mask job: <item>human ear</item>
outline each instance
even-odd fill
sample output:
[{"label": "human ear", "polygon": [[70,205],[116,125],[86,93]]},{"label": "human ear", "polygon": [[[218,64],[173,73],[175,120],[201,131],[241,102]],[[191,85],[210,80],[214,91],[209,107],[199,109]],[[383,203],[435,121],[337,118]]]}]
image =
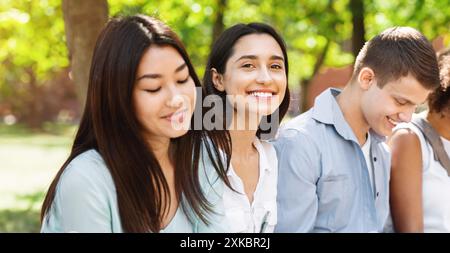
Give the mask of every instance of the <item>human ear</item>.
[{"label": "human ear", "polygon": [[215,88],[220,91],[223,92],[225,89],[223,83],[223,75],[218,72],[215,68],[211,68],[212,81]]},{"label": "human ear", "polygon": [[363,67],[359,73],[358,78],[358,82],[360,86],[363,90],[368,90],[375,81],[375,76],[374,72],[371,68],[367,67]]}]

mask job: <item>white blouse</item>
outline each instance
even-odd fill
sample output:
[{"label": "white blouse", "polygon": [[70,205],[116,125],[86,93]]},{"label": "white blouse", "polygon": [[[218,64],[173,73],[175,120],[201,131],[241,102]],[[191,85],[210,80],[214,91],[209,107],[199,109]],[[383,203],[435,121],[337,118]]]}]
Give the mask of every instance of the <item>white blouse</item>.
[{"label": "white blouse", "polygon": [[272,144],[255,138],[253,143],[259,154],[259,177],[256,189],[253,196],[253,203],[250,203],[244,190],[244,186],[242,181],[236,173],[231,165],[231,163],[227,175],[231,185],[238,193],[225,186],[223,197],[226,218],[230,226],[232,233],[240,232],[245,233],[272,233],[277,222],[277,205],[276,201],[277,193],[277,185],[278,163],[275,149]]}]

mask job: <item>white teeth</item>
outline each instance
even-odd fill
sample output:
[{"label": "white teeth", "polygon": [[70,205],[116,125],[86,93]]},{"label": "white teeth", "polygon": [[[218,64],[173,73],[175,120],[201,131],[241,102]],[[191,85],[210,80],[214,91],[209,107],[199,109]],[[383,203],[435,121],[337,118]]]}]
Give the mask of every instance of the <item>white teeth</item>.
[{"label": "white teeth", "polygon": [[398,122],[397,122],[388,117],[387,117],[389,122],[393,124],[394,125],[396,125],[400,123]]},{"label": "white teeth", "polygon": [[268,92],[250,92],[250,95],[258,97],[271,97],[272,95],[272,93]]},{"label": "white teeth", "polygon": [[173,119],[179,117],[180,115],[184,115],[186,112],[186,110],[181,110],[183,111],[179,111],[174,113],[169,116],[164,117],[168,119]]}]

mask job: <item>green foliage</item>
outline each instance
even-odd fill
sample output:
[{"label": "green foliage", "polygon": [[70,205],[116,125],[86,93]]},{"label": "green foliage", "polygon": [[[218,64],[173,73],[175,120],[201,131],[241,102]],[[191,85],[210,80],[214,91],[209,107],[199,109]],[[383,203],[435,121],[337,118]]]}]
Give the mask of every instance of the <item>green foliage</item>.
[{"label": "green foliage", "polygon": [[367,15],[365,15],[366,23],[366,30],[367,34],[366,38],[369,39],[388,27],[395,26],[410,26],[416,28],[426,35],[429,39],[433,39],[438,36],[441,35],[449,36],[450,30],[450,6],[447,1],[439,0],[421,0],[411,1],[405,0],[391,1],[387,0],[369,1],[365,1]]},{"label": "green foliage", "polygon": [[[351,14],[348,7],[349,0],[315,0],[308,1],[288,0],[284,1],[272,0],[259,1],[255,0],[228,0],[224,18],[225,27],[228,27],[239,22],[252,22],[257,21],[270,23],[276,27],[284,37],[288,45],[291,62],[291,84],[296,85],[299,80],[310,78],[315,62],[328,40],[332,41],[325,62],[326,66],[342,66],[354,62],[348,47],[352,29],[351,22]],[[40,81],[44,80],[60,69],[68,66],[67,50],[65,44],[63,23],[60,0],[3,0],[0,6],[0,74],[0,92],[4,95],[9,94],[5,87],[15,88],[19,83],[28,83],[32,77]],[[212,29],[217,1],[201,0],[158,0],[154,1],[138,0],[108,0],[110,16],[142,13],[158,17],[172,26],[185,43],[199,74],[203,73],[205,62],[211,45]],[[396,25],[406,25],[416,27],[431,39],[439,35],[445,35],[447,44],[449,35],[450,8],[447,1],[421,0],[412,1],[405,0],[395,1],[383,0],[371,1],[365,0],[366,39],[368,39],[388,27]]]},{"label": "green foliage", "polygon": [[160,0],[154,1],[139,1],[141,0],[131,1],[109,0],[110,12],[110,16],[131,15],[140,13],[157,17],[171,26],[183,41],[198,72],[201,77],[211,43],[213,19],[214,10],[216,6],[214,2],[205,0],[180,0],[164,1]]},{"label": "green foliage", "polygon": [[[324,65],[337,67],[352,64],[354,60],[350,50],[352,31],[351,19],[352,15],[348,7],[350,0],[319,0],[309,1],[287,0],[283,1],[273,0],[260,1],[256,0],[228,0],[223,23],[228,27],[237,23],[258,22],[266,22],[274,26],[283,36],[287,42],[290,59],[290,84],[295,87],[302,80],[312,78],[313,66],[329,40],[330,44],[326,54]],[[151,1],[129,0],[125,1],[115,0],[109,0],[111,15],[143,13],[156,16],[171,25],[183,40],[200,75],[204,72],[204,67],[211,43],[212,29],[217,1],[193,0]],[[444,35],[448,44],[449,36],[450,6],[444,1],[420,0],[413,2],[405,0],[399,1],[391,1],[385,0],[369,1],[365,0],[365,17],[366,39],[369,39],[386,28],[397,25],[406,26],[412,26],[422,31],[430,40],[439,35]]]},{"label": "green foliage", "polygon": [[[287,42],[291,65],[290,81],[291,85],[297,85],[299,80],[310,77],[317,57],[321,52],[327,40],[332,40],[338,43],[351,36],[351,25],[348,21],[350,17],[347,7],[347,1],[328,1],[324,0],[314,1],[298,1],[294,0],[282,1],[272,0],[260,1],[250,0],[246,1],[238,0],[228,0],[224,18],[225,28],[237,23],[260,22],[266,22],[274,26],[283,36]],[[200,76],[203,74],[206,61],[212,41],[212,29],[217,1],[189,0],[156,1],[152,2],[135,0],[122,1],[118,0],[109,0],[111,16],[141,13],[157,16],[168,24],[178,33],[185,44]],[[353,59],[348,52],[343,52],[337,43],[333,48],[334,57],[329,57],[326,62],[330,66],[338,66],[351,63]]]},{"label": "green foliage", "polygon": [[[10,109],[20,122],[26,122],[30,127],[39,128],[44,119],[54,117],[55,111],[48,107],[51,103],[46,97],[52,97],[56,101],[61,97],[54,97],[54,91],[51,96],[50,80],[56,77],[63,69],[68,67],[69,63],[65,41],[64,25],[60,0],[2,0],[0,4],[0,118],[3,114],[1,106],[5,104],[8,109],[6,114]],[[57,91],[65,87],[58,84]]]},{"label": "green foliage", "polygon": [[40,213],[39,210],[29,209],[21,209],[19,210],[0,210],[0,232],[13,233],[38,233],[40,229],[40,222],[39,218]]},{"label": "green foliage", "polygon": [[17,202],[23,202],[26,206],[26,208],[11,209],[5,210],[0,210],[0,232],[27,232],[38,233],[40,229],[40,208],[44,199],[45,193],[41,191],[37,191],[37,192],[30,194],[19,195],[15,196]]},{"label": "green foliage", "polygon": [[60,0],[30,1],[32,0],[2,0],[0,7],[0,63],[0,74],[3,78],[0,79],[0,91],[8,92],[8,89],[17,89],[22,84],[28,83],[35,78],[38,84],[50,78],[55,73],[65,67],[69,64],[65,42],[64,29]]},{"label": "green foliage", "polygon": [[[350,51],[352,34],[351,13],[349,9],[349,0],[228,0],[224,15],[224,26],[228,27],[240,22],[266,22],[273,25],[282,35],[287,43],[290,59],[290,86],[298,86],[299,82],[310,79],[319,56],[326,50],[324,66],[343,66],[353,63],[354,58]],[[65,39],[61,5],[61,0],[1,0],[0,9],[0,103],[10,97],[26,98],[31,88],[29,83],[34,82],[38,85],[42,85],[57,72],[69,65]],[[129,15],[140,13],[157,16],[168,24],[178,33],[185,44],[200,77],[204,72],[204,68],[212,41],[212,29],[216,14],[218,1],[202,0],[108,0],[110,16]],[[366,40],[390,26],[412,26],[419,29],[430,39],[443,35],[447,46],[450,42],[450,8],[447,1],[421,0],[401,0],[397,1],[383,0],[370,1],[364,0],[365,18]]]}]

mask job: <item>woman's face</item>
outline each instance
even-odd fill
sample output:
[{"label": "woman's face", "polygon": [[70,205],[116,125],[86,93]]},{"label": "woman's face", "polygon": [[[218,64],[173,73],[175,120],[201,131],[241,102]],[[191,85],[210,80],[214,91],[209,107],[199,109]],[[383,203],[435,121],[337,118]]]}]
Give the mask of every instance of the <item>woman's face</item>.
[{"label": "woman's face", "polygon": [[145,136],[151,138],[174,138],[182,136],[188,131],[195,104],[196,96],[195,84],[189,73],[188,67],[182,57],[177,50],[170,46],[150,46],[143,55],[138,67],[135,86],[133,92],[133,102],[137,118],[143,128]]},{"label": "woman's face", "polygon": [[239,112],[245,110],[246,114],[256,114],[258,118],[271,114],[278,108],[281,103],[286,91],[287,81],[285,66],[285,61],[281,47],[274,38],[267,34],[250,34],[242,37],[237,41],[233,48],[233,53],[227,61],[224,75],[213,71],[213,81],[218,90],[225,91],[230,102]]}]

